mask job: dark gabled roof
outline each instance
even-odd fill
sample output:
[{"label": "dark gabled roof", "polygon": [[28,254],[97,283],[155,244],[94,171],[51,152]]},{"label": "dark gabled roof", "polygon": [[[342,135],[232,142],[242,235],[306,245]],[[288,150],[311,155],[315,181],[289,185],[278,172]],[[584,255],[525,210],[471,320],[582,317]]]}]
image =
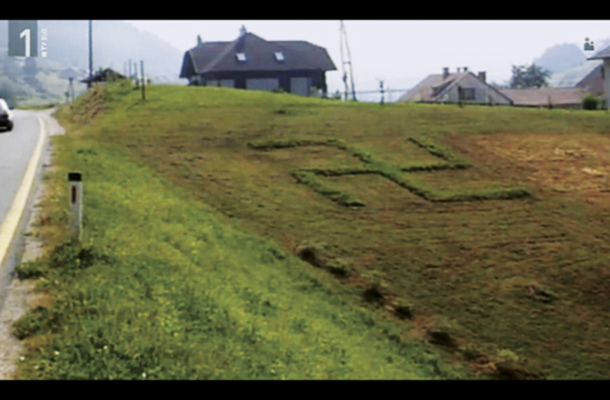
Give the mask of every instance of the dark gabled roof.
[{"label": "dark gabled roof", "polygon": [[610,46],[600,51],[594,55],[594,56],[587,59],[588,60],[605,59],[610,58]]},{"label": "dark gabled roof", "polygon": [[[245,33],[233,42],[213,42],[203,43],[185,53],[180,78],[188,78],[196,74],[203,74],[211,72],[230,71],[269,71],[304,70],[321,70],[326,71],[337,70],[325,49],[304,41],[267,41],[251,33]],[[244,53],[246,57],[246,62],[237,61],[236,53]],[[284,61],[276,61],[275,52],[283,53]]]},{"label": "dark gabled roof", "polygon": [[604,81],[602,73],[602,69],[604,68],[603,62],[595,68],[579,82],[574,86],[576,87],[584,89],[596,95],[600,95],[604,93]]}]

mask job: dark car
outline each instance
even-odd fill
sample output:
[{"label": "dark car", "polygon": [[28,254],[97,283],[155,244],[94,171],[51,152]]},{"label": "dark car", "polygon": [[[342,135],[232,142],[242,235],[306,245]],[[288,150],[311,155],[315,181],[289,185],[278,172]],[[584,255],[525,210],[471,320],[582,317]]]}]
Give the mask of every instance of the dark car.
[{"label": "dark car", "polygon": [[7,131],[11,131],[12,130],[14,125],[13,120],[13,115],[4,99],[0,99],[0,127],[4,127]]}]

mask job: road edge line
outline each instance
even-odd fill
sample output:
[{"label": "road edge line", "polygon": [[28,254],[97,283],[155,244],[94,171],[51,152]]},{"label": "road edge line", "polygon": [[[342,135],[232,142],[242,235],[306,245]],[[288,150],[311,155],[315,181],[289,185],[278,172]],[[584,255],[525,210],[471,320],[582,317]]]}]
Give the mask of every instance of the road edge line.
[{"label": "road edge line", "polygon": [[0,268],[4,265],[5,259],[15,235],[29,198],[30,193],[35,179],[37,170],[43,153],[46,136],[46,130],[44,122],[40,116],[37,117],[40,125],[38,141],[28,165],[20,186],[4,221],[0,226]]}]

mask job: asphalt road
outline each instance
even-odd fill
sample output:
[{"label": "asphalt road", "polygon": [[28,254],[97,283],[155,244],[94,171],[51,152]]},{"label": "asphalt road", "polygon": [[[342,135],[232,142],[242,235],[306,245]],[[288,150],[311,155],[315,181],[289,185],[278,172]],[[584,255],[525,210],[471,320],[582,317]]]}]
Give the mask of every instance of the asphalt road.
[{"label": "asphalt road", "polygon": [[25,240],[24,231],[33,206],[33,189],[37,187],[41,177],[41,168],[42,160],[48,158],[48,141],[46,137],[51,129],[56,132],[57,122],[50,117],[51,110],[37,111],[13,110],[14,118],[14,129],[10,132],[0,130],[0,312],[2,311],[15,265],[19,263],[23,253]]},{"label": "asphalt road", "polygon": [[10,132],[0,130],[0,226],[5,219],[12,205],[17,192],[20,187],[27,168],[29,164],[40,135],[40,124],[37,116],[41,115],[40,112],[17,110],[13,110],[14,118],[14,129]]},{"label": "asphalt road", "polygon": [[15,127],[12,132],[0,131],[0,379],[11,379],[15,373],[19,355],[22,350],[20,342],[12,335],[11,326],[28,310],[28,301],[35,291],[32,282],[12,279],[14,268],[19,262],[37,258],[38,251],[33,251],[33,246],[27,244],[26,229],[31,229],[32,210],[35,198],[40,195],[41,164],[50,162],[46,136],[50,133],[63,133],[57,122],[50,117],[52,110],[40,111],[29,111],[13,110]]}]

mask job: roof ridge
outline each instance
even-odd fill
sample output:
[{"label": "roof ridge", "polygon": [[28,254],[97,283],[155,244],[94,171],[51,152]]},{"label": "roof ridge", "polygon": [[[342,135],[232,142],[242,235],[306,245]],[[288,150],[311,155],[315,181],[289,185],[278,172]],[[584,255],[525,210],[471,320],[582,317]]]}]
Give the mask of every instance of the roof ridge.
[{"label": "roof ridge", "polygon": [[[445,88],[434,97],[439,97],[452,88],[456,84],[463,79],[466,74],[464,73],[458,73],[455,75],[460,75],[462,76],[457,76],[452,80],[454,81],[449,82]],[[446,77],[449,78],[449,77],[450,76]]]},{"label": "roof ridge", "polygon": [[237,43],[241,38],[241,36],[232,42],[231,42],[217,55],[215,59],[210,62],[202,72],[203,72],[207,71],[211,69],[221,61],[229,52],[235,48]]},{"label": "roof ridge", "polygon": [[511,103],[513,103],[513,100],[486,82],[481,80],[481,79],[471,71],[465,71],[467,72],[458,73],[462,75],[456,79],[450,84],[440,93],[435,97],[437,97],[443,94],[456,84],[467,76],[470,75],[472,76],[484,85],[491,89],[501,96],[503,97]]},{"label": "roof ridge", "polygon": [[196,74],[199,74],[199,69],[192,51],[194,50],[192,49],[188,51],[191,61],[192,64]]},{"label": "roof ridge", "polygon": [[[217,42],[206,47],[205,43],[188,51],[196,74],[204,74],[219,70],[230,70],[243,71],[258,68],[277,70],[292,69],[322,69],[326,71],[336,70],[336,67],[325,48],[303,40],[283,41],[275,41],[267,40],[251,32],[247,32],[231,42]],[[286,63],[273,64],[266,54],[270,52],[272,57],[274,52],[281,52],[286,54]],[[237,63],[231,57],[234,52],[248,53],[248,63]]]}]

